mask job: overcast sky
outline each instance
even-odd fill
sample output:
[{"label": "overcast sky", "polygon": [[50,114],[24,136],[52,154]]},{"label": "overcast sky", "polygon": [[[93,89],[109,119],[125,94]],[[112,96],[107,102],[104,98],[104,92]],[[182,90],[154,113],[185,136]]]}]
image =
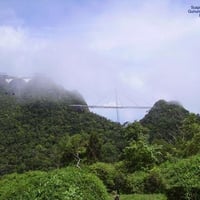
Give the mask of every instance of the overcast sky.
[{"label": "overcast sky", "polygon": [[[0,0],[0,72],[20,76],[30,76],[36,73],[46,74],[69,90],[78,90],[84,97],[89,104],[106,105],[115,105],[115,91],[117,91],[118,103],[124,105],[142,105],[152,106],[158,99],[175,100],[194,113],[200,113],[200,94],[199,90],[200,80],[200,67],[199,63],[200,53],[200,17],[196,14],[189,14],[188,10],[193,6],[200,6],[200,1],[172,0],[67,0],[37,0],[33,1],[21,0]],[[138,120],[145,114],[146,110],[129,110],[120,112],[120,122]],[[117,115],[115,110],[97,110],[92,110],[115,121]]]}]

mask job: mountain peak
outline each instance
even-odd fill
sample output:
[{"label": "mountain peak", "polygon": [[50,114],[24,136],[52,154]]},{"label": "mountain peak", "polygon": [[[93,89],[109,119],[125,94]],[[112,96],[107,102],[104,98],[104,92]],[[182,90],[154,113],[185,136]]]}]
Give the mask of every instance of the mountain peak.
[{"label": "mountain peak", "polygon": [[151,129],[151,131],[150,136],[151,140],[158,139],[163,139],[167,141],[167,142],[171,142],[175,141],[175,139],[179,131],[178,131],[182,123],[182,121],[189,113],[181,104],[175,101],[170,101],[168,102],[164,100],[160,100],[158,101],[157,101],[149,112],[141,121],[142,125],[143,125]]},{"label": "mountain peak", "polygon": [[42,75],[36,75],[32,77],[18,77],[1,74],[0,77],[0,90],[1,94],[3,94],[13,96],[17,99],[21,101],[26,101],[27,99],[32,100],[37,100],[44,99],[42,100],[60,101],[64,101],[68,103],[69,104],[81,104],[86,105],[86,103],[82,95],[77,92],[67,90],[61,86],[56,84],[54,81],[47,77]]}]

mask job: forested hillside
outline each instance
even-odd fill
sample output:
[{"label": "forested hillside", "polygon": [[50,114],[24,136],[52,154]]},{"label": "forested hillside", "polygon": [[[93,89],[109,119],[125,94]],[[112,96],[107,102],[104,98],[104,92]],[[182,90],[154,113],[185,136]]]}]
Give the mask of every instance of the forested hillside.
[{"label": "forested hillside", "polygon": [[141,120],[141,124],[144,126],[149,128],[150,132],[150,140],[152,141],[158,139],[162,139],[170,143],[174,143],[179,135],[180,133],[180,128],[182,124],[182,122],[189,114],[189,112],[182,106],[176,102],[167,102],[164,100],[158,100],[160,101],[156,102],[148,114]]},{"label": "forested hillside", "polygon": [[[76,159],[74,155],[78,153],[85,158],[85,162],[94,162],[95,160],[108,161],[112,162],[119,159],[119,155],[124,146],[122,134],[120,125],[112,122],[91,112],[84,108],[73,108],[69,107],[69,104],[85,104],[84,100],[76,95],[76,99],[74,99],[74,93],[66,93],[62,91],[64,97],[49,99],[48,96],[49,88],[45,89],[42,85],[43,91],[40,96],[35,91],[40,89],[38,88],[32,88],[33,86],[31,83],[32,90],[29,90],[29,98],[27,99],[23,96],[19,96],[12,93],[8,93],[8,89],[5,87],[1,87],[0,102],[0,146],[1,150],[0,161],[0,174],[4,174],[17,171],[20,172],[39,169],[46,170],[67,165]],[[54,95],[59,93],[58,87],[54,86],[51,91]],[[91,142],[91,140],[96,140],[96,142]]]},{"label": "forested hillside", "polygon": [[[88,108],[70,107],[69,104],[79,104],[88,105],[80,94],[68,91],[45,79],[45,85],[40,76],[26,83],[19,79],[7,82],[1,78],[0,85],[0,186],[0,191],[4,191],[2,198],[16,194],[25,199],[29,199],[27,191],[34,189],[30,195],[39,195],[39,199],[43,199],[41,191],[48,197],[48,190],[57,183],[58,192],[49,194],[53,198],[57,195],[64,199],[63,192],[68,192],[78,191],[73,198],[82,200],[86,199],[88,188],[82,185],[83,195],[79,187],[80,182],[76,180],[72,189],[67,184],[64,188],[61,183],[66,177],[70,177],[71,184],[74,171],[70,168],[65,169],[70,173],[60,170],[56,176],[53,169],[65,168],[69,166],[76,166],[77,170],[83,170],[99,177],[105,185],[108,192],[117,191],[124,194],[137,193],[163,193],[170,199],[198,199],[200,188],[199,182],[200,134],[200,116],[189,112],[178,103],[159,100],[146,115],[143,119],[128,124],[124,126],[93,113]],[[37,170],[47,172],[33,172],[23,175],[14,175],[4,176],[13,172],[22,173]],[[99,190],[104,197],[109,198],[101,185]],[[46,184],[46,188],[39,182],[33,177],[39,177]],[[14,180],[22,179],[18,186]],[[9,185],[15,191],[10,193]],[[39,183],[41,188],[34,186]],[[52,182],[48,182],[48,176]],[[41,83],[41,88],[37,85]]]}]

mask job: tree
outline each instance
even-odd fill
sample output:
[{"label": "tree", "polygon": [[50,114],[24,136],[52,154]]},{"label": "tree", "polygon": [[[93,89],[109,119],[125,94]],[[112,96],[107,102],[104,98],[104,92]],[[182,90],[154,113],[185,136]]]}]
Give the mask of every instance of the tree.
[{"label": "tree", "polygon": [[181,129],[181,133],[178,141],[176,145],[179,150],[179,156],[188,157],[188,156],[195,155],[200,152],[200,146],[199,148],[200,138],[200,119],[199,115],[194,115],[196,114],[191,113],[188,117],[184,119]]},{"label": "tree", "polygon": [[191,140],[186,143],[185,148],[183,152],[184,153],[184,157],[186,157],[198,154],[199,152],[200,154],[200,144],[199,146],[200,142],[200,132],[196,133],[195,135]]},{"label": "tree", "polygon": [[184,141],[191,140],[194,135],[199,132],[200,132],[200,119],[199,115],[194,115],[196,114],[192,113],[186,117],[183,121],[181,129],[181,132],[180,139]]},{"label": "tree", "polygon": [[128,125],[125,129],[125,137],[127,141],[128,142],[137,141],[143,137],[148,137],[148,135],[147,135],[149,131],[148,128],[142,126],[140,122],[135,121],[134,123]]},{"label": "tree", "polygon": [[97,134],[96,133],[92,133],[90,136],[88,144],[86,151],[86,153],[87,159],[89,163],[101,160],[101,154],[102,144]]},{"label": "tree", "polygon": [[147,144],[144,140],[140,140],[137,142],[133,142],[128,146],[124,149],[124,153],[123,156],[125,164],[129,172],[133,172],[139,170],[141,170],[145,168],[151,168],[154,164],[159,163],[159,158],[161,155],[160,151],[161,147],[161,146]]},{"label": "tree", "polygon": [[87,139],[86,139],[84,134],[77,134],[70,137],[70,136],[65,137],[65,140],[60,143],[61,157],[61,165],[64,166],[71,164],[76,164],[81,161],[78,159],[81,159],[83,155],[84,156],[86,151]]}]

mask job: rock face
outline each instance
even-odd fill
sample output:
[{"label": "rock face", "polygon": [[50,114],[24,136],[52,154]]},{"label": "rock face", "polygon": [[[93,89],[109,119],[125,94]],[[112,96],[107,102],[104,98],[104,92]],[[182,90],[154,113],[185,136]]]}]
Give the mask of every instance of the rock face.
[{"label": "rock face", "polygon": [[70,104],[81,104],[86,105],[86,103],[84,99],[79,93],[75,91],[75,92],[65,90],[63,87],[59,86],[53,82],[53,81],[46,77],[42,76],[35,76],[30,78],[24,77],[20,78],[7,75],[2,75],[1,73],[0,78],[0,90],[1,94],[10,95],[15,96],[18,100],[22,101],[31,100],[37,99],[35,100],[45,100],[45,99],[53,101],[64,101]]}]

